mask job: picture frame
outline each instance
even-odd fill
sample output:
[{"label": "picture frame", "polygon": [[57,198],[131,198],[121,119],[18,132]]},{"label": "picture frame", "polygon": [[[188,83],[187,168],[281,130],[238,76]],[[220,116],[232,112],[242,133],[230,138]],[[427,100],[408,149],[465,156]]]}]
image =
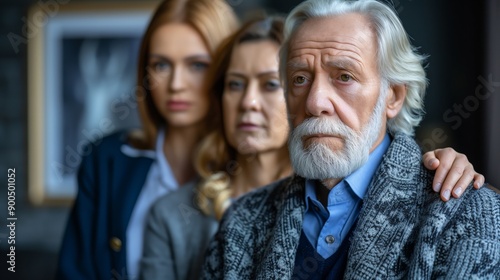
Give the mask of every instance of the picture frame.
[{"label": "picture frame", "polygon": [[76,173],[82,157],[86,154],[85,148],[86,144],[115,131],[139,126],[135,97],[137,58],[141,38],[158,3],[157,1],[118,2],[110,3],[60,1],[39,2],[30,8],[27,20],[28,110],[28,192],[31,203],[35,205],[69,205],[76,196],[77,188]]}]

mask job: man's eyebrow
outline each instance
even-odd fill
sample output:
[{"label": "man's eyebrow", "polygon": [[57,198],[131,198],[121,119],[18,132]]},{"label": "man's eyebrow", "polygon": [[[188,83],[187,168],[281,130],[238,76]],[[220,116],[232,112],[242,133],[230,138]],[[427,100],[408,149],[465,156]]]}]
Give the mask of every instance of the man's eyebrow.
[{"label": "man's eyebrow", "polygon": [[359,71],[360,69],[359,61],[358,63],[356,60],[356,62],[349,59],[337,58],[329,60],[328,59],[325,63],[326,66],[341,69],[352,70]]},{"label": "man's eyebrow", "polygon": [[288,61],[286,65],[287,65],[287,69],[293,69],[291,70],[299,69],[303,69],[308,68],[308,64],[302,61],[292,60],[290,61]]}]

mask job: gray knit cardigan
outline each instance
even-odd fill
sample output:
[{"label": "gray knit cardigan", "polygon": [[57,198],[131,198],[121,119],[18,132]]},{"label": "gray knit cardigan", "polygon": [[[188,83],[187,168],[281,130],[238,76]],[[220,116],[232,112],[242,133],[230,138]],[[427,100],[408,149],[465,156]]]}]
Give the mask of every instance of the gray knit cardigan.
[{"label": "gray knit cardigan", "polygon": [[[421,151],[413,139],[399,133],[394,138],[377,171],[366,195],[356,228],[351,241],[344,279],[500,279],[500,195],[485,187],[476,191],[468,187],[461,199],[453,199],[445,203],[431,189],[433,175],[421,163]],[[304,209],[304,179],[296,176],[257,190],[243,197],[232,205],[221,222],[220,228],[209,246],[204,267],[204,279],[291,279],[295,265],[294,260],[301,233]]]}]

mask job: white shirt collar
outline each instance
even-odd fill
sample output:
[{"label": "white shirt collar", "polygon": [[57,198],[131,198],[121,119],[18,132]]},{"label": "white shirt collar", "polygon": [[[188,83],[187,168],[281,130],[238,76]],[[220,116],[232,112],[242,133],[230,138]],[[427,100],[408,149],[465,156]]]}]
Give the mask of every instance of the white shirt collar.
[{"label": "white shirt collar", "polygon": [[163,148],[165,136],[165,131],[162,127],[161,129],[159,129],[156,141],[155,151],[157,163],[159,167],[160,173],[160,179],[163,186],[168,186],[168,189],[176,189],[179,187],[174,175],[166,158]]}]

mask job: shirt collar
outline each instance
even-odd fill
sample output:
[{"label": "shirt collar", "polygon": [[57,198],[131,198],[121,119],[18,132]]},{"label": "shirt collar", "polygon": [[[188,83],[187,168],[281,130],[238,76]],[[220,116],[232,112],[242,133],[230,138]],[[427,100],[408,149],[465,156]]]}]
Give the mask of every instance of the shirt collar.
[{"label": "shirt collar", "polygon": [[174,189],[178,188],[178,184],[170,167],[164,153],[163,148],[165,136],[165,132],[164,128],[160,128],[158,131],[155,148],[156,157],[157,163],[159,167],[161,180],[163,184],[167,186],[172,186]]},{"label": "shirt collar", "polygon": [[[372,178],[381,162],[384,154],[385,154],[391,142],[389,135],[386,133],[382,141],[374,150],[369,156],[365,164],[344,179],[351,190],[361,199],[363,199],[367,191]],[[313,201],[317,200],[316,192],[315,187],[317,180],[306,179],[305,194],[306,211],[309,207],[309,199],[313,200]]]},{"label": "shirt collar", "polygon": [[359,198],[363,199],[366,193],[371,180],[375,173],[382,160],[383,156],[387,150],[391,142],[389,135],[386,133],[382,141],[369,156],[365,164],[344,179],[348,184],[353,191]]},{"label": "shirt collar", "polygon": [[309,201],[317,201],[316,190],[315,191],[316,180],[314,180],[306,179],[305,186],[305,202],[306,206],[305,211],[307,212],[310,208]]}]

